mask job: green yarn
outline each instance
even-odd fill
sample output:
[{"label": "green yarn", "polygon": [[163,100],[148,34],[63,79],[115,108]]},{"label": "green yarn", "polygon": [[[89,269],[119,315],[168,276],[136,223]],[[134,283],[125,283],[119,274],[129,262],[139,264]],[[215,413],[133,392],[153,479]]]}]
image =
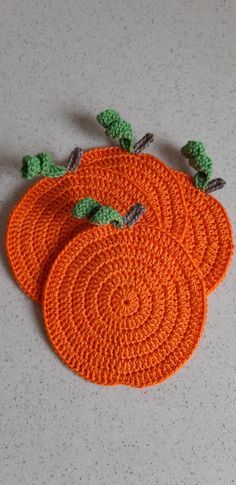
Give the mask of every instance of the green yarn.
[{"label": "green yarn", "polygon": [[72,211],[72,215],[77,218],[88,218],[90,222],[95,225],[104,225],[111,224],[116,227],[123,228],[124,226],[124,221],[122,216],[114,208],[107,206],[103,206],[93,198],[87,197],[88,198],[81,199],[75,206]]},{"label": "green yarn", "polygon": [[113,123],[107,128],[106,133],[112,138],[118,138],[121,146],[124,150],[128,151],[132,151],[134,141],[131,126],[129,123],[123,120],[120,120]]},{"label": "green yarn", "polygon": [[98,225],[104,225],[111,224],[115,226],[115,227],[124,228],[124,224],[123,217],[119,214],[120,213],[111,207],[107,206],[102,206],[101,208],[97,210],[94,215],[90,218],[90,222],[93,224]]},{"label": "green yarn", "polygon": [[198,173],[194,175],[194,183],[195,187],[204,191],[205,191],[208,185],[208,183],[210,179],[204,172],[198,172]]},{"label": "green yarn", "polygon": [[134,138],[131,126],[128,122],[120,118],[119,113],[113,110],[108,109],[101,113],[97,116],[97,120],[102,126],[106,128],[106,134],[112,138],[116,138],[119,139],[120,146],[125,150],[131,152],[133,149],[134,142]]},{"label": "green yarn", "polygon": [[102,205],[95,200],[95,199],[88,197],[79,201],[75,206],[72,211],[73,216],[77,218],[88,218],[92,216],[96,210],[98,210],[101,206]]},{"label": "green yarn", "polygon": [[27,155],[23,157],[22,162],[22,166],[20,171],[22,178],[26,179],[30,179],[34,177],[39,175],[41,172],[41,163],[39,159],[39,158]]},{"label": "green yarn", "polygon": [[213,167],[213,163],[211,159],[207,156],[206,152],[205,147],[202,142],[194,141],[189,141],[186,145],[182,147],[181,152],[189,161],[190,166],[199,172],[194,176],[194,181],[195,187],[204,190],[206,190],[209,181],[212,175]]},{"label": "green yarn", "polygon": [[68,170],[64,167],[58,166],[54,164],[51,155],[47,153],[40,153],[36,156],[27,155],[23,157],[22,162],[22,166],[20,171],[22,178],[27,179],[31,179],[34,177],[42,175],[46,177],[53,178],[59,177],[64,175]]},{"label": "green yarn", "polygon": [[98,115],[97,116],[97,121],[105,128],[107,128],[113,123],[120,120],[120,116],[119,113],[114,110],[110,110],[108,109],[103,112],[102,112]]}]

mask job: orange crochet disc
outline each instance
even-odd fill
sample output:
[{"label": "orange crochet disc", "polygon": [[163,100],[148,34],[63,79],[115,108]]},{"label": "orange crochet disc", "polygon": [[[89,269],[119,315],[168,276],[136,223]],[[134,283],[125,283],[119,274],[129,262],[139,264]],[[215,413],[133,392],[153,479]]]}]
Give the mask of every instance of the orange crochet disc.
[{"label": "orange crochet disc", "polygon": [[176,173],[177,177],[181,184],[187,207],[188,213],[188,220],[184,239],[183,243],[188,252],[193,258],[201,272],[205,281],[207,293],[209,293],[217,287],[224,278],[233,254],[233,238],[231,224],[227,214],[222,205],[214,198],[209,194],[203,192],[194,187],[193,178],[181,173]]},{"label": "orange crochet disc", "polygon": [[[233,254],[233,239],[230,221],[225,210],[219,202],[211,196],[195,188],[193,183],[193,179],[187,175],[179,172],[173,171],[177,178],[181,186],[188,214],[187,225],[186,223],[183,242],[186,248],[193,258],[201,270],[206,283],[207,292],[209,293],[215,289],[224,278]],[[156,158],[145,154],[133,158],[123,151],[121,157],[116,157],[104,156],[105,148],[104,151],[99,151],[97,158],[97,165],[108,168],[112,167],[127,175],[132,179],[133,167],[135,167],[135,176],[142,177],[144,175],[151,180],[155,185],[156,175],[156,170],[164,166],[162,162]],[[92,162],[92,152],[86,152],[83,158],[82,164],[88,164]],[[116,149],[118,154],[121,149]]]},{"label": "orange crochet disc", "polygon": [[187,361],[198,343],[203,329],[206,313],[205,283],[196,267],[182,245],[166,233],[152,226],[138,224],[132,228],[121,230],[109,226],[95,227],[72,239],[59,255],[52,266],[45,287],[43,305],[45,323],[48,335],[54,349],[63,362],[70,368],[81,376],[97,384],[114,385],[121,384],[142,387],[159,383],[173,374]]},{"label": "orange crochet disc", "polygon": [[[186,211],[180,186],[172,172],[163,166],[157,167],[155,174],[155,183],[144,174],[141,180],[133,166],[132,179],[112,169],[105,169],[97,166],[97,161],[103,153],[105,160],[107,156],[122,157],[124,152],[115,148],[90,151],[89,152],[94,161],[93,165],[80,167],[73,173],[68,173],[63,177],[51,179],[45,178],[36,183],[25,195],[13,211],[9,222],[7,234],[7,252],[12,270],[19,285],[27,295],[37,302],[41,301],[44,283],[49,269],[57,254],[74,235],[86,229],[88,223],[73,218],[71,214],[72,208],[79,199],[90,196],[94,198],[104,205],[114,206],[123,215],[134,203],[141,202],[147,210],[140,223],[149,223],[163,228],[179,238],[183,237],[186,220]],[[133,160],[140,155],[128,155]]]},{"label": "orange crochet disc", "polygon": [[[81,162],[82,167],[89,169],[91,164],[95,164],[97,167],[116,170],[141,188],[148,194],[150,190],[146,183],[149,182],[158,198],[159,202],[159,212],[161,216],[159,223],[160,227],[179,239],[183,240],[187,217],[185,201],[181,190],[180,185],[176,179],[174,172],[158,159],[152,155],[144,153],[137,154],[128,152],[116,147],[108,148],[96,149],[85,152]],[[173,181],[173,174],[175,178]]]}]

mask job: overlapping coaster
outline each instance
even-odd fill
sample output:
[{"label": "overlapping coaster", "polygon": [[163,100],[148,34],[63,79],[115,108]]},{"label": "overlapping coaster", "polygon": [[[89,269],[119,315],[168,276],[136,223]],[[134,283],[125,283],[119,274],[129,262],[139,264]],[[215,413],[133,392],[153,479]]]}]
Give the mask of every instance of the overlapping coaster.
[{"label": "overlapping coaster", "polygon": [[[25,293],[37,302],[41,301],[43,288],[50,266],[58,253],[75,234],[86,229],[87,225],[84,221],[79,223],[72,217],[71,210],[78,199],[88,196],[93,197],[105,205],[111,205],[123,214],[128,207],[137,202],[143,203],[147,210],[142,221],[161,227],[179,238],[183,237],[186,220],[186,211],[180,186],[175,176],[171,171],[160,164],[156,169],[155,188],[153,181],[143,174],[142,181],[136,173],[135,162],[132,170],[133,179],[114,170],[97,167],[96,163],[101,154],[106,153],[108,157],[123,157],[123,152],[115,148],[94,150],[93,162],[89,167],[81,166],[75,171],[58,178],[44,178],[34,185],[26,194],[13,211],[9,222],[7,234],[7,252],[13,272],[18,283]],[[135,159],[134,155],[127,154],[134,163]]]},{"label": "overlapping coaster", "polygon": [[130,153],[117,147],[99,148],[85,152],[80,164],[84,169],[91,170],[91,164],[100,168],[117,171],[144,190],[148,194],[150,189],[146,186],[148,181],[157,197],[159,202],[159,212],[160,214],[159,227],[165,230],[180,240],[183,240],[186,223],[186,211],[184,198],[179,186],[170,175],[174,175],[173,171],[157,158],[150,154],[144,153]]},{"label": "overlapping coaster", "polygon": [[184,239],[183,243],[187,250],[194,260],[201,272],[205,281],[207,293],[212,292],[220,283],[223,279],[230,263],[233,253],[233,240],[231,224],[228,216],[222,205],[212,196],[194,187],[192,178],[185,174],[176,172],[177,177],[181,185],[187,206],[188,214],[188,220]]},{"label": "overlapping coaster", "polygon": [[61,252],[53,264],[46,283],[43,302],[44,318],[48,335],[54,349],[58,355],[67,366],[83,377],[98,384],[113,385],[122,384],[139,387],[147,386],[159,383],[173,374],[187,361],[195,348],[201,335],[206,315],[206,299],[204,282],[191,258],[183,247],[175,239],[151,225],[137,224],[131,228],[119,229],[108,226],[92,228],[73,238]]},{"label": "overlapping coaster", "polygon": [[[224,277],[232,257],[233,249],[233,241],[231,225],[225,209],[215,198],[199,189],[195,188],[192,177],[179,172],[174,172],[181,186],[188,215],[187,223],[185,227],[185,231],[183,242],[187,250],[199,266],[205,279],[208,294],[215,289],[220,283]],[[95,155],[97,166],[109,169],[112,167],[132,179],[133,173],[133,168],[135,168],[135,177],[151,179],[156,188],[158,182],[156,179],[156,170],[165,165],[160,160],[150,155],[131,155],[119,149],[113,149],[113,156],[108,149],[88,151],[84,155],[82,162],[84,167],[94,162]],[[177,208],[179,201],[175,200],[176,203],[170,212],[171,215],[178,212]],[[171,204],[175,197],[170,199]],[[176,224],[176,217],[173,222]],[[174,231],[171,234],[176,235]]]},{"label": "overlapping coaster", "polygon": [[8,225],[6,245],[9,261],[16,280],[24,292],[37,302],[42,303],[47,333],[54,349],[63,362],[82,377],[98,384],[143,387],[160,383],[178,370],[189,358],[199,342],[206,316],[206,297],[223,280],[233,254],[233,239],[230,221],[223,207],[208,193],[223,187],[225,183],[221,178],[212,179],[213,163],[202,142],[191,140],[180,150],[196,173],[193,178],[170,169],[154,156],[139,153],[153,141],[153,135],[148,133],[135,143],[131,125],[114,110],[108,109],[98,115],[97,119],[110,137],[118,139],[121,147],[98,148],[84,152],[79,146],[73,150],[65,167],[55,164],[51,154],[44,152],[23,157],[21,171],[22,177],[28,179],[38,176],[44,177],[28,191],[12,212]]}]

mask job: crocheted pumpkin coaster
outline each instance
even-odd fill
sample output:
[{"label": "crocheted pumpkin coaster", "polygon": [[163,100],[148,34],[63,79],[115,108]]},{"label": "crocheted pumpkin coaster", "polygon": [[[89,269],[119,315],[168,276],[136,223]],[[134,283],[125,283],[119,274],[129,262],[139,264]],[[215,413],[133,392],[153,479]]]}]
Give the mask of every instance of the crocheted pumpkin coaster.
[{"label": "crocheted pumpkin coaster", "polygon": [[228,216],[222,205],[214,198],[210,195],[194,187],[193,178],[181,173],[175,173],[181,185],[187,206],[188,214],[188,220],[183,244],[193,258],[204,278],[206,286],[207,293],[209,293],[217,287],[223,279],[230,263],[233,253],[233,240],[231,224]]},{"label": "crocheted pumpkin coaster", "polygon": [[[188,214],[188,220],[185,227],[184,240],[184,245],[199,266],[206,281],[207,292],[209,293],[217,287],[225,276],[228,267],[233,253],[233,242],[232,231],[230,221],[224,209],[218,201],[203,191],[205,190],[210,191],[216,190],[224,186],[225,182],[221,179],[217,179],[210,181],[212,174],[213,166],[213,162],[207,155],[204,145],[200,142],[190,141],[183,147],[181,151],[184,156],[188,158],[190,165],[198,171],[194,178],[178,172],[174,172],[182,188]],[[117,156],[109,156],[109,149],[97,152],[97,165],[101,167],[113,168],[128,176],[132,179],[133,171],[134,166],[136,170],[135,175],[139,177],[145,176],[155,182],[155,169],[165,165],[161,161],[149,155],[140,155],[136,158],[135,156],[122,151],[122,156],[119,156],[119,149],[117,149]],[[93,162],[94,151],[85,153],[82,162],[84,166]],[[145,143],[145,136],[142,142]]]},{"label": "crocheted pumpkin coaster", "polygon": [[[85,152],[80,164],[84,169],[91,170],[91,164],[97,167],[110,170],[114,170],[120,173],[143,190],[143,192],[148,194],[151,186],[158,200],[159,227],[165,230],[181,240],[183,239],[186,225],[187,217],[185,202],[179,182],[173,179],[173,171],[158,159],[152,155],[144,153],[144,154],[129,153],[116,147],[109,148],[98,148]],[[149,181],[149,187],[146,186]]]},{"label": "crocheted pumpkin coaster", "polygon": [[[67,172],[61,176],[60,169],[66,169],[51,164],[46,154],[41,154],[37,157],[25,157],[23,161],[22,174],[32,174],[43,173],[54,178],[44,178],[34,185],[26,194],[13,211],[9,223],[7,233],[7,251],[11,267],[19,285],[27,295],[37,302],[41,302],[43,286],[50,266],[58,253],[73,236],[86,228],[86,224],[75,221],[71,214],[71,208],[79,198],[90,196],[98,200],[105,205],[110,205],[123,213],[125,209],[138,201],[148,209],[142,221],[163,228],[179,238],[183,237],[186,220],[186,211],[180,186],[172,171],[161,164],[157,164],[154,179],[155,183],[143,173],[141,180],[139,174],[141,170],[135,168],[135,160],[138,167],[138,155],[125,154],[125,161],[130,156],[133,164],[132,171],[132,179],[112,169],[105,169],[97,166],[97,161],[104,157],[124,160],[124,152],[115,148],[90,151],[89,156],[95,162],[88,167],[80,167],[74,172]],[[149,160],[149,156],[142,155],[142,161]]]},{"label": "crocheted pumpkin coaster", "polygon": [[92,164],[98,167],[117,171],[134,183],[143,189],[145,193],[149,194],[149,189],[145,183],[148,181],[159,201],[159,210],[160,216],[158,226],[181,240],[184,236],[187,216],[186,213],[185,201],[179,184],[170,177],[170,172],[173,176],[173,171],[165,165],[158,159],[152,155],[148,154],[143,154],[129,153],[115,147],[110,148],[104,148],[96,149],[85,152],[80,165],[85,169],[91,169],[90,165]]},{"label": "crocheted pumpkin coaster", "polygon": [[152,225],[138,224],[130,228],[118,229],[108,226],[89,229],[71,240],[58,256],[49,273],[45,287],[43,303],[44,319],[48,335],[54,349],[63,362],[82,377],[99,384],[113,385],[120,384],[142,387],[159,383],[173,374],[187,361],[198,343],[202,332],[206,314],[206,299],[204,282],[192,260],[184,248],[173,238]]}]

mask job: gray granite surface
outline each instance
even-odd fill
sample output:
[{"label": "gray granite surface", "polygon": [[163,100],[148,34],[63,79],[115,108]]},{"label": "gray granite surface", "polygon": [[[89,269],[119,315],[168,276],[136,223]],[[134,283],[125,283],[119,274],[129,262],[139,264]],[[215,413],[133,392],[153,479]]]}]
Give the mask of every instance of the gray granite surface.
[{"label": "gray granite surface", "polygon": [[137,136],[153,130],[156,140],[151,151],[175,168],[186,169],[178,149],[190,138],[203,140],[215,161],[215,175],[227,179],[227,185],[217,196],[235,222],[236,164],[235,122],[236,118],[236,1],[229,0],[0,0],[0,86],[1,90],[0,107],[1,260],[0,277],[0,375],[1,383],[0,484],[5,485],[227,485],[236,483],[235,441],[236,437],[236,320],[235,267],[233,263],[225,281],[209,299],[208,318],[202,340],[192,359],[179,373],[161,385],[144,390],[121,387],[100,387],[84,381],[65,368],[51,350],[44,333],[40,309],[21,293],[10,274],[4,248],[6,221],[13,206],[28,185],[19,178],[20,158],[27,152],[52,151],[61,163],[77,143],[84,148],[107,145],[104,131],[95,121],[95,114],[107,107],[114,107],[133,124]]}]

